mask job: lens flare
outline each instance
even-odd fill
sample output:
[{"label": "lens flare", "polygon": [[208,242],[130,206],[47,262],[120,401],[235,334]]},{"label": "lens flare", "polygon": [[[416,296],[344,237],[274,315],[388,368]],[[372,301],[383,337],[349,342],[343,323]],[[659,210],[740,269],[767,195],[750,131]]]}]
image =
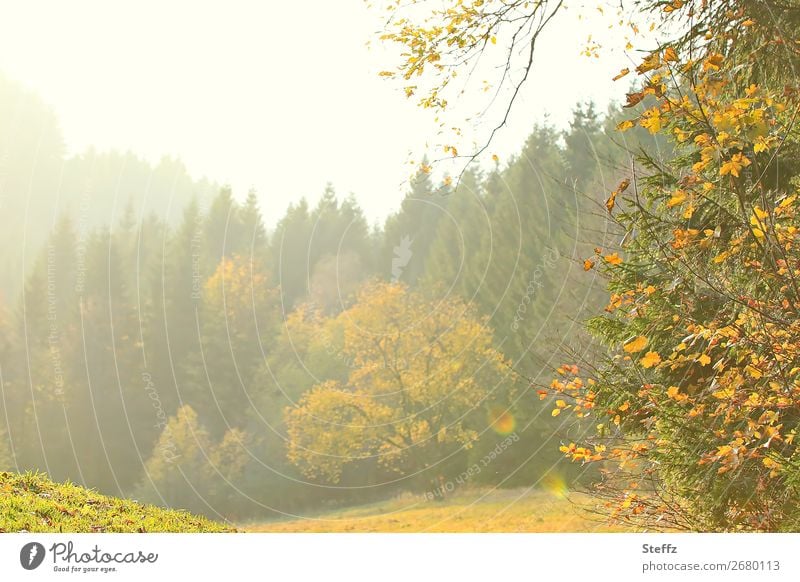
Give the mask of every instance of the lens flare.
[{"label": "lens flare", "polygon": [[562,476],[556,473],[549,473],[542,478],[542,488],[555,497],[563,499],[567,497],[569,490],[565,481]]},{"label": "lens flare", "polygon": [[493,430],[501,435],[508,435],[512,433],[516,426],[516,422],[512,413],[506,409],[498,407],[492,407],[488,413],[488,420]]}]

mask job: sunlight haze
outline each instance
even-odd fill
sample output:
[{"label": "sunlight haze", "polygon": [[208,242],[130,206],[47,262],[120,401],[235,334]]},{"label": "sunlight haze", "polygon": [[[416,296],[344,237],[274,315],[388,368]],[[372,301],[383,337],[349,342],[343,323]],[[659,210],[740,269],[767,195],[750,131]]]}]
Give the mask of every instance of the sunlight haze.
[{"label": "sunlight haze", "polygon": [[[381,16],[360,0],[310,1],[299,12],[295,3],[233,1],[216,6],[209,3],[144,1],[126,5],[96,0],[68,2],[0,2],[0,71],[40,94],[59,118],[69,152],[77,154],[88,148],[128,150],[153,162],[167,154],[182,159],[192,175],[231,184],[240,200],[251,186],[258,191],[267,224],[273,224],[288,204],[304,196],[316,201],[329,181],[341,196],[354,193],[370,221],[382,219],[399,205],[410,170],[408,160],[420,158],[434,138],[432,118],[403,96],[399,86],[377,76],[386,65],[388,51],[376,44],[365,46],[382,24]],[[569,38],[581,33],[559,34],[555,28],[543,35],[535,73],[509,128],[500,134],[492,149],[500,155],[518,152],[533,123],[548,116],[555,125],[564,126],[575,103],[590,96],[602,107],[611,97],[618,98],[625,88],[610,81],[625,58],[586,58]],[[573,12],[556,24],[567,29],[586,26]]]}]

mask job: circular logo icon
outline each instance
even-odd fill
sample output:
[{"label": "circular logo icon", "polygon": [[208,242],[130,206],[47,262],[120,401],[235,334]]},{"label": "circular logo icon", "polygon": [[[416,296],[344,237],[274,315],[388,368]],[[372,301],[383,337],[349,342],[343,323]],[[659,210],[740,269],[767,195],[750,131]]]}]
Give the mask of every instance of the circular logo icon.
[{"label": "circular logo icon", "polygon": [[37,542],[31,542],[24,545],[20,552],[20,562],[23,568],[27,570],[32,570],[41,565],[45,557],[45,549],[43,545]]}]

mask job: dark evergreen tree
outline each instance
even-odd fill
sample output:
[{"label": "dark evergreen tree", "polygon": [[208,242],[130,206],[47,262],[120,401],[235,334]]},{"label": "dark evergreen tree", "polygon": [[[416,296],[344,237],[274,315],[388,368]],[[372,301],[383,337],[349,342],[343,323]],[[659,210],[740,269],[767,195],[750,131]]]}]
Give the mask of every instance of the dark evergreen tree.
[{"label": "dark evergreen tree", "polygon": [[285,313],[312,294],[312,281],[316,280],[315,296],[335,297],[324,301],[333,305],[346,303],[352,283],[361,281],[370,272],[375,261],[374,240],[362,211],[351,196],[339,205],[334,189],[329,186],[313,210],[309,210],[305,200],[289,208],[273,234],[270,246],[275,282],[280,287],[282,308]]},{"label": "dark evergreen tree", "polygon": [[162,429],[169,415],[173,415],[185,399],[189,385],[189,361],[199,361],[199,311],[202,305],[203,288],[206,276],[204,272],[203,251],[205,247],[203,240],[205,218],[196,200],[192,200],[185,209],[182,221],[173,234],[164,231],[157,241],[159,247],[152,263],[141,267],[142,274],[150,278],[148,286],[150,298],[149,305],[143,317],[145,322],[143,348],[146,363],[144,372],[152,385],[151,389],[159,417],[158,422]]},{"label": "dark evergreen tree", "polygon": [[414,284],[423,273],[431,245],[436,235],[437,226],[446,214],[444,210],[447,205],[449,193],[442,188],[435,189],[428,171],[419,170],[411,180],[410,189],[402,201],[400,210],[387,219],[384,228],[384,243],[381,253],[381,263],[378,270],[382,275],[391,280]]}]

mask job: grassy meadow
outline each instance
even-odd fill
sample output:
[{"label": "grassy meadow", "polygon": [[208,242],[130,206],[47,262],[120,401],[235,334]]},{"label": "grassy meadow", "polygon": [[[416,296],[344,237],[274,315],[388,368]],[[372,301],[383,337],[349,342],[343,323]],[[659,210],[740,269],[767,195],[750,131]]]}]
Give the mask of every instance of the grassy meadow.
[{"label": "grassy meadow", "polygon": [[507,490],[480,489],[457,492],[442,501],[429,501],[421,496],[404,495],[387,501],[305,517],[256,523],[243,523],[239,526],[243,531],[258,532],[395,532],[399,533],[434,532],[488,532],[503,533],[526,532],[609,532],[625,530],[593,515],[590,510],[597,502],[585,494],[573,493],[567,495],[546,491],[523,488]]}]

